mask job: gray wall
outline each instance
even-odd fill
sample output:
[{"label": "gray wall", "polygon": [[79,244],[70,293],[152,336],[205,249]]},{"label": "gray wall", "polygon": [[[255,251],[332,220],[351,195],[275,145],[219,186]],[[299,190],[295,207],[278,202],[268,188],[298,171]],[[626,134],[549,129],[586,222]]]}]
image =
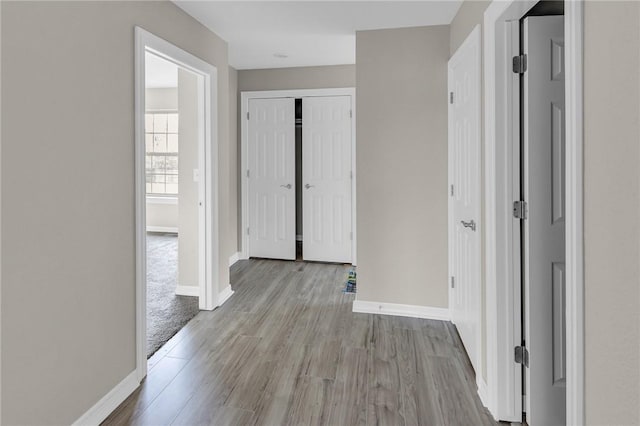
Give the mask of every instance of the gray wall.
[{"label": "gray wall", "polygon": [[265,69],[253,70],[238,70],[238,91],[252,91],[275,90],[329,88],[348,87],[355,87],[355,65],[339,65],[335,66],[300,67],[292,68]]},{"label": "gray wall", "polygon": [[[139,25],[218,67],[220,163],[224,166],[219,170],[221,207],[228,204],[228,81],[227,44],[170,2],[2,2],[2,24],[2,220],[2,420],[2,424],[70,424],[135,369],[134,158],[134,25]],[[221,286],[228,285],[227,253],[221,253]],[[228,223],[228,210],[220,208],[221,224]],[[229,231],[221,225],[220,238],[226,244]]]},{"label": "gray wall", "polygon": [[179,144],[178,169],[179,180],[178,201],[178,286],[199,286],[199,280],[199,192],[199,183],[194,181],[193,177],[194,169],[198,169],[198,135],[199,131],[198,122],[198,83],[196,75],[179,67],[178,75]]},{"label": "gray wall", "polygon": [[[588,425],[616,424],[640,424],[640,227],[638,222],[640,211],[640,2],[585,2],[584,89],[584,184],[585,304],[586,419]],[[623,66],[618,62],[624,57]]]},{"label": "gray wall", "polygon": [[447,103],[447,63],[449,56],[449,26],[434,26],[413,28],[356,32],[357,145],[358,300],[396,303],[444,308],[448,307],[447,264]]},{"label": "gray wall", "polygon": [[480,0],[466,0],[461,6],[450,25],[450,52],[452,56],[458,48],[477,24],[483,25],[484,12],[492,1]]},{"label": "gray wall", "polygon": [[160,110],[178,110],[178,90],[177,86],[172,88],[147,88],[145,91],[145,107],[147,111]]}]

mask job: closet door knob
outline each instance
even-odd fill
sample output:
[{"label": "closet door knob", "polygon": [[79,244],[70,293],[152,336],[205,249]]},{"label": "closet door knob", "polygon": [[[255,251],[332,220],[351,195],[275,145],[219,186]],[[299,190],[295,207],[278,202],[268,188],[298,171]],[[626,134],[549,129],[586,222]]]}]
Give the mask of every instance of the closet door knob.
[{"label": "closet door knob", "polygon": [[280,187],[285,187],[283,188],[291,189],[292,187],[292,185],[290,184],[286,184],[288,185],[280,185]]},{"label": "closet door knob", "polygon": [[305,188],[308,189],[312,187],[314,187],[314,185],[311,185],[307,183],[306,185],[305,183]]}]

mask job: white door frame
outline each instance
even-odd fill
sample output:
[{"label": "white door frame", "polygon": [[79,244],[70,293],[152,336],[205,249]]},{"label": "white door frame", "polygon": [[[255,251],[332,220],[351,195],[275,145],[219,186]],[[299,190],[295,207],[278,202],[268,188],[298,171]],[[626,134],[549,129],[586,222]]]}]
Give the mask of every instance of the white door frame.
[{"label": "white door frame", "polygon": [[[459,55],[472,53],[477,67],[478,76],[477,97],[477,114],[476,127],[470,130],[477,134],[478,156],[481,155],[481,101],[481,34],[480,25],[477,25],[468,36],[449,60],[448,67],[448,89],[449,93],[455,92],[452,86],[452,72],[451,65],[458,60]],[[477,307],[476,311],[478,315],[474,320],[478,325],[476,329],[476,344],[475,353],[468,355],[473,359],[475,367],[479,369],[483,363],[482,338],[482,313],[481,298],[477,297],[474,301]],[[455,276],[453,259],[455,220],[453,209],[453,202],[452,193],[448,191],[448,218],[449,274],[450,279]],[[483,231],[481,217],[481,168],[479,164],[475,181],[474,188],[478,194],[478,203],[476,207],[474,217],[477,222],[477,231],[478,235],[476,248],[479,258],[482,252],[481,236]],[[454,136],[452,106],[451,99],[448,103],[448,143],[449,147],[448,164],[448,177],[449,189],[453,184],[453,161],[451,150]],[[449,312],[452,312],[453,286],[448,282]],[[478,261],[476,272],[479,278],[482,272],[481,261]],[[478,286],[481,286],[481,279],[478,279]],[[478,288],[478,296],[482,290]],[[478,162],[482,161],[479,156]]]},{"label": "white door frame", "polygon": [[353,234],[352,245],[352,265],[356,265],[357,244],[356,229],[356,101],[356,95],[355,88],[345,88],[308,89],[290,90],[256,91],[241,92],[241,163],[240,167],[241,173],[241,223],[242,245],[240,253],[242,259],[248,259],[250,240],[246,231],[249,225],[248,179],[247,175],[248,155],[248,131],[249,121],[247,117],[250,99],[287,98],[297,98],[317,96],[350,96],[352,112],[352,136],[351,140],[352,148],[352,169],[353,173],[352,184],[352,230]]},{"label": "white door frame", "polygon": [[[486,390],[484,401],[495,418],[510,421],[521,421],[522,398],[514,392],[516,381],[513,356],[514,347],[521,343],[514,341],[513,324],[520,324],[520,318],[515,316],[516,304],[520,305],[520,298],[516,296],[511,279],[513,272],[513,233],[511,216],[513,181],[510,170],[513,152],[510,148],[514,108],[518,108],[511,99],[511,80],[504,73],[510,70],[511,58],[510,33],[512,28],[507,21],[519,20],[537,1],[500,0],[492,2],[484,14],[485,136],[485,191],[486,243],[485,264],[487,339],[487,382],[482,384]],[[567,425],[584,424],[584,361],[583,198],[583,90],[582,86],[583,0],[565,1],[565,55],[566,157],[566,299],[567,349]]]},{"label": "white door frame", "polygon": [[135,172],[136,274],[136,368],[138,381],[146,377],[147,367],[146,336],[146,180],[145,153],[145,53],[150,52],[198,75],[198,102],[204,108],[199,108],[199,168],[205,172],[200,174],[204,182],[199,187],[199,197],[204,206],[199,215],[199,228],[204,237],[199,239],[199,308],[205,310],[212,310],[218,305],[217,281],[219,276],[218,181],[216,175],[218,168],[217,105],[217,69],[191,54],[139,27],[135,27]]}]

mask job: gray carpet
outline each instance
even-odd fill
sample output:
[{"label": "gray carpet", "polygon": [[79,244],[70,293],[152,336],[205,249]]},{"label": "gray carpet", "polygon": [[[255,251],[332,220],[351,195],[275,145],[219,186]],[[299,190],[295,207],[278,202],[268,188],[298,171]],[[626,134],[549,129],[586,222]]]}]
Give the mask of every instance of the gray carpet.
[{"label": "gray carpet", "polygon": [[198,297],[179,296],[175,295],[178,273],[178,239],[176,234],[167,234],[147,233],[147,352],[148,358],[152,355],[198,313]]}]

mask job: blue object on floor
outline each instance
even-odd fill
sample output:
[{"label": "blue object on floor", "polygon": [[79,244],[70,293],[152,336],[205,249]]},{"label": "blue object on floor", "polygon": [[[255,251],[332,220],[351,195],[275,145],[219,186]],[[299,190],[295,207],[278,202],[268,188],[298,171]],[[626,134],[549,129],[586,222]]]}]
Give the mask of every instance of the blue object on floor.
[{"label": "blue object on floor", "polygon": [[349,272],[344,293],[351,293],[355,294],[356,292],[356,273],[355,269],[351,269]]}]

